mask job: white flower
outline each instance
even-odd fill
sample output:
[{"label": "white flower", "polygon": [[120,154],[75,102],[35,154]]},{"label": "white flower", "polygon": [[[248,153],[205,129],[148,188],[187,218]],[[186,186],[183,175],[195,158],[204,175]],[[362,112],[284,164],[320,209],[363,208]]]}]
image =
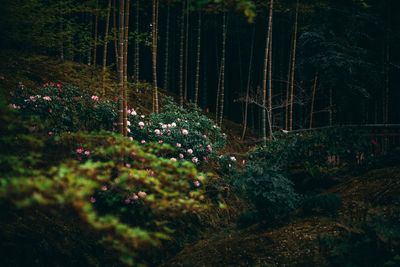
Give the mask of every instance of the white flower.
[{"label": "white flower", "polygon": [[129,137],[129,140],[132,141],[133,141],[133,137]]},{"label": "white flower", "polygon": [[187,152],[188,154],[192,154],[193,152],[193,150],[192,149],[188,149]]},{"label": "white flower", "polygon": [[161,133],[162,132],[158,129],[155,129],[154,132],[156,135],[160,135]]},{"label": "white flower", "polygon": [[145,124],[143,124],[145,123],[141,121],[138,123],[139,127],[143,128]]},{"label": "white flower", "polygon": [[129,127],[127,127],[127,132],[129,132],[130,134],[131,131]]},{"label": "white flower", "polygon": [[166,124],[162,124],[161,128],[162,126],[162,129],[166,129],[168,126]]},{"label": "white flower", "polygon": [[50,101],[52,100],[50,96],[45,96],[44,95],[43,100]]},{"label": "white flower", "polygon": [[170,158],[171,161],[176,162],[178,160],[175,158]]},{"label": "white flower", "polygon": [[145,144],[147,142],[145,140],[141,140],[141,144]]},{"label": "white flower", "polygon": [[187,129],[182,129],[181,131],[183,135],[188,135],[188,133],[189,133]]},{"label": "white flower", "polygon": [[181,144],[180,143],[176,143],[176,147],[179,148],[181,147]]},{"label": "white flower", "polygon": [[180,160],[181,159],[185,158],[184,157],[184,156],[181,152],[179,155]]},{"label": "white flower", "polygon": [[127,125],[130,126],[131,126],[131,122],[129,121],[127,121]]},{"label": "white flower", "polygon": [[206,145],[208,146],[206,147],[209,152],[213,151],[212,150],[212,146],[209,144],[210,145]]},{"label": "white flower", "polygon": [[196,164],[197,162],[198,164],[198,158],[197,157],[193,157],[192,160],[192,162]]},{"label": "white flower", "polygon": [[172,129],[173,128],[177,126],[175,122],[174,122],[172,123],[171,124]]},{"label": "white flower", "polygon": [[139,117],[144,118],[145,118],[145,115],[142,115]]},{"label": "white flower", "polygon": [[230,159],[231,161],[236,162],[236,158],[233,156],[231,156]]},{"label": "white flower", "polygon": [[196,187],[200,187],[200,182],[197,180],[193,182],[194,186]]}]

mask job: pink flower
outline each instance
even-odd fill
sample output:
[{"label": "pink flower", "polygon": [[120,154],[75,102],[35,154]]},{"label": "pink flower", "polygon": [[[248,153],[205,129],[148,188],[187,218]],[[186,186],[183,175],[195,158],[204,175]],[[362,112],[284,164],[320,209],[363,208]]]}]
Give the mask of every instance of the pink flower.
[{"label": "pink flower", "polygon": [[84,149],[80,147],[81,148],[77,148],[76,151],[76,153],[81,154],[84,152]]},{"label": "pink flower", "polygon": [[192,149],[188,149],[187,152],[188,154],[192,154],[193,152],[193,150]]},{"label": "pink flower", "polygon": [[61,83],[56,83],[56,87],[60,88],[61,87]]},{"label": "pink flower", "polygon": [[206,161],[207,161],[207,157],[205,156],[203,156],[203,160]]},{"label": "pink flower", "polygon": [[107,191],[108,190],[107,186],[103,185],[102,187],[101,185],[101,190],[103,191]]},{"label": "pink flower", "polygon": [[163,144],[163,141],[161,140],[158,141],[159,144]]},{"label": "pink flower", "polygon": [[183,135],[188,135],[188,133],[189,133],[187,129],[182,129],[181,132]]},{"label": "pink flower", "polygon": [[162,132],[158,129],[155,129],[154,132],[156,135],[160,135],[161,133]]},{"label": "pink flower", "polygon": [[143,128],[145,124],[143,123],[145,122],[140,121],[138,124],[140,128]]},{"label": "pink flower", "polygon": [[193,182],[194,186],[196,187],[200,187],[201,183],[200,185],[200,182],[197,180]]},{"label": "pink flower", "polygon": [[145,144],[147,142],[145,140],[141,140],[141,144]]},{"label": "pink flower", "polygon": [[90,200],[91,203],[95,203],[96,201],[97,200],[93,197],[91,197]]},{"label": "pink flower", "polygon": [[43,100],[50,101],[52,100],[50,96],[45,96],[44,95]]},{"label": "pink flower", "polygon": [[143,199],[146,198],[147,194],[146,192],[140,191],[136,194],[139,196],[139,197]]},{"label": "pink flower", "polygon": [[98,101],[99,99],[99,97],[95,95],[92,95],[91,98],[93,101]]},{"label": "pink flower", "polygon": [[181,144],[180,143],[176,143],[176,147],[179,148],[181,147]]},{"label": "pink flower", "polygon": [[51,136],[53,135],[53,132],[50,131],[49,133],[48,131],[48,135]]},{"label": "pink flower", "polygon": [[130,204],[131,203],[131,199],[130,198],[126,198],[124,202],[127,204]]},{"label": "pink flower", "polygon": [[207,144],[207,149],[210,153],[212,150],[212,148],[210,144],[208,146]]},{"label": "pink flower", "polygon": [[184,156],[181,152],[179,155],[180,160],[181,159],[185,158],[184,157]]},{"label": "pink flower", "polygon": [[87,156],[90,156],[91,152],[88,150],[87,150],[83,153]]},{"label": "pink flower", "polygon": [[15,104],[10,104],[9,107],[13,109],[20,109],[20,106],[19,106]]},{"label": "pink flower", "polygon": [[168,127],[167,124],[162,124],[161,128],[162,126],[162,129],[166,129]]},{"label": "pink flower", "polygon": [[128,168],[131,168],[131,164],[128,163],[124,165]]},{"label": "pink flower", "polygon": [[193,157],[192,160],[193,163],[197,164],[198,162],[198,158],[197,157]]},{"label": "pink flower", "polygon": [[130,198],[133,200],[138,200],[139,198],[137,194],[133,194]]}]

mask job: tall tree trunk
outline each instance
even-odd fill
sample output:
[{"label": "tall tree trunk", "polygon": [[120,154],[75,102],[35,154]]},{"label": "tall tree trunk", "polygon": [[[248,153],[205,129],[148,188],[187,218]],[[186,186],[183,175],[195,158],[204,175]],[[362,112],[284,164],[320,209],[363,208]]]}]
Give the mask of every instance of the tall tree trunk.
[{"label": "tall tree trunk", "polygon": [[170,6],[168,5],[167,9],[167,13],[166,32],[166,38],[165,43],[166,41],[165,48],[165,57],[164,78],[164,90],[168,90],[168,82],[169,76],[168,78],[169,72],[169,44],[170,18]]},{"label": "tall tree trunk", "polygon": [[185,42],[185,80],[184,95],[184,99],[187,100],[188,100],[188,92],[189,88],[188,77],[189,73],[188,75],[189,54],[189,29],[190,9],[189,10],[190,1],[188,0],[186,0],[186,23]]},{"label": "tall tree trunk", "polygon": [[105,30],[104,40],[103,49],[103,55],[102,74],[102,87],[103,95],[107,94],[106,93],[105,84],[105,77],[107,66],[107,56],[109,32],[110,19],[111,5],[111,0],[108,0],[108,5],[106,21]]},{"label": "tall tree trunk", "polygon": [[134,82],[137,83],[139,82],[140,78],[140,46],[139,41],[140,41],[138,37],[140,31],[139,24],[139,18],[140,14],[139,10],[140,6],[140,0],[137,0],[136,3],[136,15],[135,22],[136,30],[135,47],[134,52],[135,56],[134,67]]},{"label": "tall tree trunk", "polygon": [[313,125],[314,107],[315,102],[315,98],[317,86],[318,76],[318,71],[315,75],[312,91],[311,107],[310,110],[310,119],[309,128],[312,129]]},{"label": "tall tree trunk", "polygon": [[267,84],[268,72],[267,74],[269,56],[270,42],[272,30],[273,7],[274,1],[274,0],[270,0],[269,10],[268,23],[268,27],[265,47],[265,59],[264,63],[263,82],[263,98],[262,119],[262,132],[264,145],[266,145],[267,139],[267,129],[266,131],[267,123],[267,119],[268,121],[270,131],[270,135],[272,138],[272,128],[270,125],[269,114],[267,118],[267,116],[266,112],[268,111],[267,102]]},{"label": "tall tree trunk", "polygon": [[157,77],[157,53],[158,31],[158,0],[153,0],[153,7],[152,28],[152,57],[153,81],[154,85],[153,100],[153,112],[154,112],[158,113],[159,111],[158,96]]},{"label": "tall tree trunk", "polygon": [[118,43],[118,39],[117,22],[117,9],[116,0],[113,0],[113,36],[114,44],[115,58],[116,66],[117,70],[119,66],[119,60]]},{"label": "tall tree trunk", "polygon": [[253,31],[251,43],[250,54],[249,65],[247,81],[246,96],[245,105],[244,116],[243,129],[241,139],[244,140],[247,128],[248,113],[249,97],[251,81],[252,65],[253,57],[254,43],[255,35],[255,31],[256,27],[254,25],[253,27]]},{"label": "tall tree trunk", "polygon": [[201,47],[201,13],[199,10],[198,17],[198,27],[197,46],[197,51],[196,70],[195,91],[194,103],[197,105],[198,103],[199,90],[200,76],[200,65]]},{"label": "tall tree trunk", "polygon": [[93,57],[93,66],[96,67],[97,61],[97,46],[98,34],[98,30],[99,12],[98,1],[96,1],[95,19],[94,32],[94,40]]},{"label": "tall tree trunk", "polygon": [[128,97],[127,93],[128,89],[128,55],[129,33],[129,26],[130,4],[130,0],[126,0],[125,12],[124,19],[125,19],[124,26],[124,51],[123,49],[124,55],[123,61],[124,81],[124,107],[123,111],[124,119],[123,124],[124,122],[124,135],[127,136],[127,131],[128,127],[127,122],[127,103]]},{"label": "tall tree trunk", "polygon": [[273,45],[272,47],[273,41],[273,20],[271,21],[270,38],[269,49],[268,78],[268,111],[267,109],[270,131],[270,137],[272,137],[273,116],[272,110],[273,94],[273,90],[272,86],[273,84],[272,73],[272,69],[273,57],[272,59],[273,51]]},{"label": "tall tree trunk", "polygon": [[292,31],[290,41],[290,50],[289,55],[288,70],[287,75],[286,92],[285,111],[285,130],[288,130],[289,128],[289,117],[290,99],[290,88],[291,72],[291,68],[293,44],[292,40],[294,32],[295,31]]},{"label": "tall tree trunk", "polygon": [[119,127],[119,131],[123,136],[125,133],[124,124],[124,109],[125,103],[124,105],[125,100],[124,85],[124,33],[125,11],[125,2],[124,0],[120,0],[119,3],[120,8],[119,9],[119,56],[118,63],[119,61],[118,72],[118,76],[119,98],[119,111],[118,109],[119,117],[119,121],[118,125]]},{"label": "tall tree trunk", "polygon": [[89,20],[90,38],[90,42],[88,46],[87,63],[88,66],[91,66],[92,62],[92,45],[93,31],[93,13],[91,12],[89,16]]},{"label": "tall tree trunk", "polygon": [[290,95],[290,104],[289,125],[289,131],[293,130],[293,115],[294,95],[294,83],[295,73],[296,55],[297,41],[298,21],[299,1],[297,0],[296,9],[295,22],[294,31],[293,42],[292,59],[291,74]]},{"label": "tall tree trunk", "polygon": [[184,62],[183,58],[184,48],[184,30],[185,16],[184,18],[185,12],[185,1],[182,1],[182,9],[181,20],[180,39],[180,43],[179,62],[179,88],[180,102],[180,106],[183,107],[184,98],[183,79],[183,66]]},{"label": "tall tree trunk", "polygon": [[225,62],[226,46],[227,26],[227,20],[226,11],[224,11],[223,18],[223,28],[222,45],[221,66],[221,83],[220,108],[219,113],[220,111],[219,118],[219,123],[220,127],[222,127],[224,108],[225,88]]},{"label": "tall tree trunk", "polygon": [[332,126],[333,124],[333,91],[331,87],[329,90],[329,126]]}]

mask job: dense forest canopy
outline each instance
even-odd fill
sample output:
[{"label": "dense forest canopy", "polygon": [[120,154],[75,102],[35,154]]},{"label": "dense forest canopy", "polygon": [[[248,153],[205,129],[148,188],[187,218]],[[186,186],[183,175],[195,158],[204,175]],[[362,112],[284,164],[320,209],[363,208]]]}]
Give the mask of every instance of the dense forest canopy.
[{"label": "dense forest canopy", "polygon": [[[292,110],[293,128],[308,128],[312,119],[313,126],[323,126],[333,124],[370,124],[399,122],[400,116],[394,100],[400,97],[397,88],[399,82],[399,55],[395,45],[400,39],[399,20],[395,13],[399,3],[395,1],[367,1],[356,0],[348,1],[312,0],[297,1],[281,0],[274,3],[271,30],[271,75],[270,80],[272,125],[277,128],[287,128],[288,112]],[[224,97],[223,116],[239,121],[243,120],[246,92],[249,88],[249,122],[252,128],[259,129],[263,106],[263,82],[265,55],[265,45],[268,28],[269,2],[244,0],[240,1],[157,1],[157,30],[156,63],[158,86],[178,95],[183,86],[185,101],[193,101],[198,90],[197,101],[204,110],[217,111],[221,100],[217,94],[224,80]],[[102,64],[103,56],[107,57],[106,66],[112,69],[117,68],[115,52],[118,48],[115,42],[118,34],[119,1],[54,1],[22,0],[3,3],[1,9],[1,47],[18,47],[26,51],[42,53],[98,66]],[[128,61],[127,66],[129,81],[155,81],[152,69],[153,33],[153,1],[130,1]],[[223,42],[224,17],[226,25],[225,48]],[[221,57],[225,57],[223,75],[221,71]],[[296,34],[295,29],[297,3],[298,7]],[[293,98],[287,95],[293,91]],[[107,42],[107,49],[102,49]]]}]

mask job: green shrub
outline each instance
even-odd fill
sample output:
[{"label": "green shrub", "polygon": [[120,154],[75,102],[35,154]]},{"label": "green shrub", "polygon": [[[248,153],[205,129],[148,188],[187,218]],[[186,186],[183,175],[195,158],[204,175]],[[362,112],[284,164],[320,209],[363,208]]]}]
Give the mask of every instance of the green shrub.
[{"label": "green shrub", "polygon": [[225,145],[225,137],[220,128],[213,123],[214,122],[202,114],[200,109],[194,106],[190,106],[183,108],[176,105],[171,98],[165,98],[163,108],[161,113],[153,113],[148,116],[140,115],[134,110],[129,110],[129,137],[142,143],[153,142],[168,144],[176,148],[175,152],[168,155],[175,160],[186,160],[191,161],[196,164],[207,161],[209,157],[213,156],[216,151]]},{"label": "green shrub", "polygon": [[238,174],[234,181],[234,184],[237,190],[245,196],[256,208],[259,214],[259,218],[269,221],[275,221],[289,215],[292,210],[296,208],[298,200],[298,196],[293,187],[293,185],[283,174],[279,169],[275,169],[260,163],[249,162],[243,171]]},{"label": "green shrub", "polygon": [[342,202],[340,196],[339,196],[335,194],[325,194],[321,195],[318,195],[307,198],[303,203],[302,208],[304,213],[308,215],[313,214],[317,214],[336,215],[338,210],[341,206]]},{"label": "green shrub", "polygon": [[116,103],[91,94],[72,85],[57,83],[48,83],[37,89],[31,89],[21,85],[16,90],[12,92],[12,102],[9,106],[18,111],[22,118],[35,117],[44,125],[46,130],[49,135],[56,134],[69,131],[73,132],[80,131],[112,130],[117,117],[117,110]]},{"label": "green shrub", "polygon": [[[156,155],[171,150],[166,146],[153,146],[145,147],[122,137],[105,132],[98,134],[76,133],[64,133],[54,137],[40,136],[31,136],[31,140],[38,140],[41,145],[35,148],[35,153],[39,155],[40,164],[27,162],[22,166],[16,163],[20,160],[4,150],[0,151],[1,166],[7,161],[7,166],[12,169],[1,175],[0,184],[0,202],[7,202],[22,210],[32,207],[55,207],[59,210],[71,210],[80,218],[75,224],[91,229],[97,233],[98,241],[109,254],[118,254],[121,262],[127,265],[149,264],[153,259],[145,256],[152,253],[155,249],[174,236],[175,222],[185,218],[195,217],[208,207],[204,194],[205,176],[198,173],[193,164],[186,162],[174,162]],[[10,146],[17,144],[22,147],[32,142],[20,142],[19,138],[11,139],[13,127],[5,127],[9,133],[0,136],[0,144],[5,144],[4,139],[13,141]]]}]

